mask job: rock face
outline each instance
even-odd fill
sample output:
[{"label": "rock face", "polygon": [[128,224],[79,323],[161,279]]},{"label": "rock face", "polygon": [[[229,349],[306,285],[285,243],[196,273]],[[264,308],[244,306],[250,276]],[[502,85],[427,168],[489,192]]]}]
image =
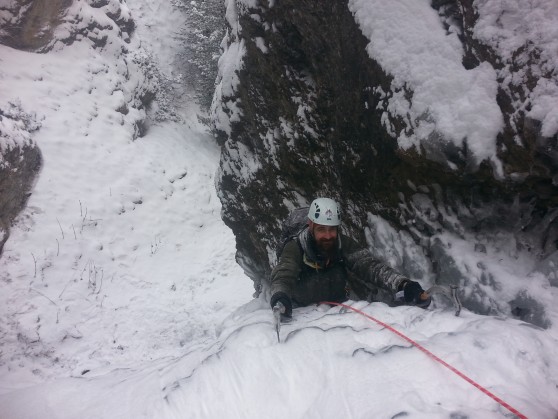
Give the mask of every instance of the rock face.
[{"label": "rock face", "polygon": [[71,3],[71,0],[57,0],[53,1],[43,0],[17,0],[0,7],[2,11],[2,28],[0,32],[0,43],[16,49],[34,51],[49,44],[53,37],[53,33],[56,28],[61,22],[61,17]]},{"label": "rock face", "polygon": [[[412,102],[414,93],[410,86],[394,91],[394,76],[367,53],[368,39],[355,19],[355,1],[264,1],[256,2],[230,0],[227,4],[228,30],[220,63],[220,77],[213,104],[213,117],[222,152],[217,188],[223,205],[222,217],[237,237],[237,260],[254,281],[257,293],[266,292],[281,221],[294,206],[307,205],[315,196],[330,196],[338,200],[344,209],[344,229],[364,245],[405,274],[428,283],[457,284],[462,288],[465,307],[483,313],[511,313],[541,326],[548,326],[542,306],[522,286],[502,284],[498,268],[484,259],[503,253],[511,265],[525,256],[529,261],[524,275],[537,275],[535,267],[554,256],[558,243],[557,132],[542,132],[543,123],[528,113],[535,89],[548,78],[556,84],[556,74],[539,70],[552,65],[535,45],[522,45],[509,58],[483,40],[478,29],[482,15],[471,0],[432,2],[442,26],[449,32],[456,31],[464,49],[462,66],[466,69],[489,64],[496,70],[498,86],[497,103],[503,116],[503,127],[495,140],[498,166],[486,159],[474,162],[466,140],[457,145],[442,138],[435,145],[423,140],[419,146],[406,148],[397,143],[402,134],[412,135],[417,126],[390,110],[390,98],[398,95]],[[463,244],[472,257],[467,262],[460,258],[455,243]],[[508,76],[521,74],[523,80],[518,83]],[[366,298],[366,291],[361,288],[359,298]]]},{"label": "rock face", "polygon": [[[72,0],[17,0],[0,7],[2,14],[0,18],[0,43],[20,50],[42,52],[47,52],[58,42],[68,45],[74,42],[80,37],[86,37],[93,41],[98,47],[103,47],[107,40],[107,36],[101,32],[113,26],[118,27],[125,38],[129,38],[134,29],[135,25],[126,6],[119,2],[111,0],[88,0],[86,7]],[[98,20],[86,12],[88,6],[94,9],[101,9],[111,21]]]},{"label": "rock face", "polygon": [[40,128],[33,115],[25,114],[17,105],[12,105],[7,109],[0,109],[0,255],[4,244],[8,238],[11,222],[24,206],[30,193],[33,182],[41,167],[41,154],[35,143],[31,140],[30,133]]}]

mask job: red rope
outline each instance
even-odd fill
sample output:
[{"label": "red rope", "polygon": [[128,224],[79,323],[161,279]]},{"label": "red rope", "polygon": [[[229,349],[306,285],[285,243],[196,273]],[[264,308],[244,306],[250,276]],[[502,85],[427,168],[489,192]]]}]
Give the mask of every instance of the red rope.
[{"label": "red rope", "polygon": [[421,345],[389,325],[369,315],[362,311],[348,305],[342,303],[330,302],[321,302],[325,304],[340,306],[351,310],[375,322],[391,331],[413,345],[427,355],[453,372],[466,381],[497,402],[502,406],[521,419],[527,419],[527,416],[524,415],[507,403],[482,386],[471,379],[461,372],[438,357]]}]

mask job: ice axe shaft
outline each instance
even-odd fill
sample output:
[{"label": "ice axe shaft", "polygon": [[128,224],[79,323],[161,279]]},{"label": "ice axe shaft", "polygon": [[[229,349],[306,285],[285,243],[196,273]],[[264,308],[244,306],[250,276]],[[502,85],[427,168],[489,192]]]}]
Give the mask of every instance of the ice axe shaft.
[{"label": "ice axe shaft", "polygon": [[456,309],[455,316],[459,316],[462,308],[461,302],[457,293],[458,287],[454,285],[448,286],[450,287],[439,285],[434,285],[425,292],[426,296],[424,299],[433,294],[440,294],[444,295],[450,299],[453,303]]},{"label": "ice axe shaft", "polygon": [[280,334],[281,318],[281,314],[284,314],[286,310],[285,311],[285,306],[279,301],[274,305],[273,309],[273,313],[275,321],[275,327],[277,335],[278,343],[280,343]]}]

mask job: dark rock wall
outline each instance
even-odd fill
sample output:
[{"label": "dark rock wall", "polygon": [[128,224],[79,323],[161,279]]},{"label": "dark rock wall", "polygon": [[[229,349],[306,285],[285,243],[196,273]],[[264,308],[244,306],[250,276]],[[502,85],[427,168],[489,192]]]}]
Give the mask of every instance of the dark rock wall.
[{"label": "dark rock wall", "polygon": [[[316,195],[331,195],[345,203],[356,202],[376,188],[389,189],[389,183],[379,182],[379,174],[394,172],[398,163],[393,142],[382,129],[378,116],[371,109],[362,113],[364,100],[370,100],[370,87],[389,81],[378,66],[363,54],[367,41],[360,32],[344,2],[300,2],[296,7],[282,2],[269,9],[258,11],[261,20],[247,13],[239,16],[246,52],[238,95],[243,116],[240,122],[232,124],[232,133],[225,143],[218,190],[222,196],[224,220],[233,228],[238,242],[239,258],[245,269],[254,271],[251,275],[256,281],[265,280],[269,272],[269,254],[279,227],[278,220],[288,213],[286,202],[303,204]],[[247,178],[240,168],[249,164],[246,159],[258,162],[258,169]],[[268,52],[262,52],[254,40],[257,36],[263,38]],[[362,228],[351,224],[351,218],[346,225],[363,239]],[[359,137],[374,139],[373,143],[359,141]],[[382,160],[373,157],[382,154]]]},{"label": "dark rock wall", "polygon": [[[538,45],[528,42],[516,49],[510,57],[502,57],[490,46],[482,43],[474,36],[474,29],[479,17],[473,0],[436,0],[431,3],[439,12],[447,27],[454,26],[460,35],[465,51],[463,62],[464,67],[468,69],[474,68],[483,62],[488,62],[497,71],[499,87],[497,100],[504,117],[505,127],[498,139],[499,153],[507,176],[520,186],[511,185],[519,191],[519,198],[523,201],[532,200],[536,208],[537,218],[558,206],[558,143],[557,136],[545,137],[541,131],[541,122],[527,116],[533,105],[531,96],[539,82],[547,80],[556,85],[556,69],[549,57],[545,56]],[[545,242],[545,250],[553,249],[553,243],[547,248]]]},{"label": "dark rock wall", "polygon": [[12,149],[3,155],[6,165],[0,167],[0,254],[2,253],[3,246],[9,235],[9,228],[13,219],[24,207],[31,192],[32,185],[40,169],[42,163],[40,151],[37,147],[29,146],[30,147],[16,148]]},{"label": "dark rock wall", "polygon": [[[34,131],[40,127],[31,115],[25,114],[16,106],[12,106],[7,110],[0,109],[0,144],[5,144],[0,150],[0,256],[4,245],[9,236],[9,228],[13,220],[25,205],[30,194],[32,186],[41,167],[42,162],[40,150],[30,138],[30,132]],[[13,140],[17,137],[17,142]]]},{"label": "dark rock wall", "polygon": [[25,205],[31,193],[31,189],[40,170],[42,163],[40,150],[32,139],[32,133],[40,128],[40,124],[37,120],[35,115],[24,112],[19,104],[9,103],[4,107],[0,106],[0,255],[2,254],[3,246],[9,236],[9,230],[12,222]]},{"label": "dark rock wall", "polygon": [[[237,70],[238,84],[213,105],[230,119],[230,132],[222,128],[216,133],[223,147],[217,188],[223,205],[223,219],[232,229],[237,239],[237,259],[254,282],[257,292],[267,290],[269,272],[274,262],[273,250],[279,233],[280,221],[291,209],[321,195],[331,196],[340,201],[344,209],[345,228],[363,244],[374,242],[367,213],[372,212],[409,237],[430,266],[420,274],[433,276],[436,282],[466,284],[468,280],[454,265],[444,245],[433,236],[447,231],[464,239],[477,237],[479,253],[483,248],[483,238],[504,233],[512,235],[519,248],[532,248],[534,257],[542,259],[556,251],[558,190],[553,179],[558,161],[553,153],[557,138],[542,138],[536,122],[527,120],[511,105],[518,102],[508,97],[517,94],[509,86],[501,85],[498,102],[506,118],[506,130],[498,137],[500,155],[505,169],[504,178],[497,178],[487,161],[472,169],[468,163],[466,148],[448,147],[433,157],[425,150],[401,151],[382,125],[380,108],[384,98],[378,91],[390,93],[391,78],[366,52],[367,40],[362,34],[344,0],[290,1],[261,2],[252,10],[242,2],[229,2],[229,17],[231,8],[237,12],[237,20],[228,18],[230,26],[225,48],[236,43],[244,46],[243,66]],[[472,1],[433,2],[445,24],[460,26],[466,51],[464,66],[476,66],[480,61],[499,62],[494,53],[474,39],[467,30],[476,19]],[[498,312],[506,309],[470,295],[465,297],[466,305],[479,312]],[[398,131],[408,129],[403,121],[392,119],[391,124]],[[398,267],[410,275],[418,273],[403,264]],[[522,146],[516,140],[518,135],[522,140]]]}]

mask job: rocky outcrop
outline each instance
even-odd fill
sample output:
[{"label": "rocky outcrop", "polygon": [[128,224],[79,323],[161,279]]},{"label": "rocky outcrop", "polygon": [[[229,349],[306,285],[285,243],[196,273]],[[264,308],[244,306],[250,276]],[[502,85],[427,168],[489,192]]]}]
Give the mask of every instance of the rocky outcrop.
[{"label": "rocky outcrop", "polygon": [[[120,2],[108,0],[90,0],[87,5],[71,0],[17,0],[0,7],[0,43],[20,50],[46,52],[52,49],[57,42],[69,45],[82,37],[89,38],[98,47],[104,46],[108,38],[107,34],[100,33],[106,29],[119,28],[120,35],[127,40],[133,32],[135,25],[126,6]],[[87,12],[89,6],[93,9],[102,9],[108,20],[95,18]]]},{"label": "rocky outcrop", "polygon": [[31,139],[30,133],[40,127],[33,115],[25,114],[20,107],[11,103],[7,109],[0,108],[0,254],[9,235],[9,228],[12,221],[27,202],[32,186],[41,166],[41,156],[40,151],[36,145]]},{"label": "rocky outcrop", "polygon": [[0,21],[2,29],[0,31],[0,42],[15,49],[35,51],[49,44],[53,38],[54,31],[60,23],[63,15],[72,1],[70,0],[17,0],[0,6],[1,16]]},{"label": "rocky outcrop", "polygon": [[[523,291],[523,298],[510,298],[495,279],[494,268],[480,261],[489,252],[504,252],[511,260],[527,253],[536,262],[555,255],[558,242],[558,207],[556,132],[543,132],[541,121],[527,111],[535,99],[532,93],[548,74],[537,70],[546,65],[536,46],[523,46],[510,57],[502,57],[499,50],[485,42],[478,30],[480,14],[471,0],[433,2],[447,31],[456,31],[464,46],[463,68],[491,64],[496,71],[498,86],[497,103],[505,124],[495,140],[495,158],[473,160],[470,144],[446,141],[438,131],[411,147],[402,147],[398,139],[415,135],[420,125],[392,107],[395,95],[412,103],[414,92],[409,84],[395,89],[394,76],[366,52],[370,41],[355,20],[355,2],[337,1],[268,1],[254,2],[230,0],[227,4],[228,30],[220,63],[220,77],[213,104],[215,127],[222,149],[218,183],[224,221],[232,228],[237,240],[237,260],[254,281],[257,292],[266,292],[281,221],[293,207],[306,204],[315,196],[330,196],[340,201],[344,210],[344,228],[365,246],[409,276],[430,282],[459,284],[464,290],[464,306],[481,313],[512,313],[545,327],[544,311]],[[470,245],[473,268],[455,256],[455,241]],[[525,83],[512,82],[506,75],[525,70],[528,65]],[[441,138],[431,143],[434,134]]]}]

